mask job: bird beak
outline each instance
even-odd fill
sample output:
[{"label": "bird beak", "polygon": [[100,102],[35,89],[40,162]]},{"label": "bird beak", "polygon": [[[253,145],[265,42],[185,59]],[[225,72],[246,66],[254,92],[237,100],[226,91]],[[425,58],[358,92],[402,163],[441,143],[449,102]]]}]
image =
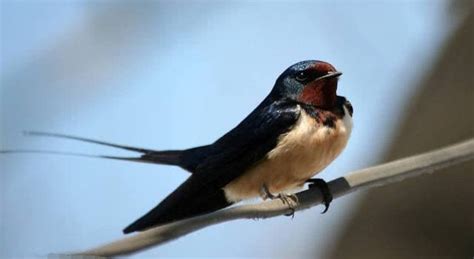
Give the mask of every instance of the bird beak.
[{"label": "bird beak", "polygon": [[322,79],[325,79],[338,77],[343,74],[341,73],[343,72],[337,71],[333,72],[331,72],[326,75],[320,77],[315,79],[314,81],[318,81]]}]

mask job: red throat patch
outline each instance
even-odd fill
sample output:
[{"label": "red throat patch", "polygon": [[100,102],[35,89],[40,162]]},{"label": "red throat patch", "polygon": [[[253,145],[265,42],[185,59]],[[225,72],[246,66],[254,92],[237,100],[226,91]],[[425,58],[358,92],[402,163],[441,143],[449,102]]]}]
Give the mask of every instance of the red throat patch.
[{"label": "red throat patch", "polygon": [[336,106],[337,94],[336,95],[337,87],[337,78],[332,78],[325,80],[325,79],[317,81],[312,82],[306,85],[301,94],[298,101],[319,107],[324,108],[330,108]]},{"label": "red throat patch", "polygon": [[[337,94],[336,95],[338,79],[336,78],[329,78],[327,79],[317,80],[309,83],[305,86],[300,96],[299,97],[299,101],[305,103],[319,107],[324,108],[330,108],[336,106]],[[336,70],[331,64],[324,62],[317,62],[309,69],[322,76],[331,72],[336,72]]]}]

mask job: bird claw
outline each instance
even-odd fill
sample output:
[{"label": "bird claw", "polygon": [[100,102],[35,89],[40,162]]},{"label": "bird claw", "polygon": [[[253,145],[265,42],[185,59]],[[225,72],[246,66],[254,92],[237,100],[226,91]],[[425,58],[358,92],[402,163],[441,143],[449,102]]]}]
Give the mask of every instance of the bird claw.
[{"label": "bird claw", "polygon": [[290,212],[284,215],[287,216],[291,216],[293,220],[294,217],[296,205],[297,206],[299,202],[297,195],[291,194],[290,195],[281,193],[277,195],[272,194],[269,190],[266,184],[265,186],[265,183],[262,187],[261,192],[261,196],[263,200],[269,199],[273,200],[275,199],[279,199],[283,202],[282,203],[287,205],[290,210]]},{"label": "bird claw", "polygon": [[289,213],[285,214],[285,216],[291,216],[292,220],[294,218],[295,210],[296,207],[299,203],[298,197],[294,194],[289,194],[291,195],[285,194],[279,194],[278,197],[281,201],[289,207],[290,211]]},{"label": "bird claw", "polygon": [[321,214],[323,214],[327,212],[330,204],[332,202],[333,198],[328,185],[327,182],[322,179],[317,178],[315,179],[308,179],[305,183],[310,183],[309,186],[310,189],[315,187],[319,189],[321,191],[323,200],[323,205],[324,203],[325,208]]},{"label": "bird claw", "polygon": [[272,200],[278,197],[274,195],[269,191],[269,190],[266,184],[263,184],[260,193],[261,191],[261,197],[263,200],[267,200],[268,199]]}]

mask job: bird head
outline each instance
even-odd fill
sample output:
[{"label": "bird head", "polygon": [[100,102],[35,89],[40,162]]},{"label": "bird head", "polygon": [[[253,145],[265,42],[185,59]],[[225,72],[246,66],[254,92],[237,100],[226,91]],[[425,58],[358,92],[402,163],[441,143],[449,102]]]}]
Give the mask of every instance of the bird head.
[{"label": "bird head", "polygon": [[311,105],[322,108],[328,109],[334,107],[337,101],[337,88],[338,78],[342,73],[338,71],[330,64],[326,62],[314,60],[309,60],[296,63],[288,68],[279,76],[271,93],[275,97],[281,99],[289,99],[297,102]]}]

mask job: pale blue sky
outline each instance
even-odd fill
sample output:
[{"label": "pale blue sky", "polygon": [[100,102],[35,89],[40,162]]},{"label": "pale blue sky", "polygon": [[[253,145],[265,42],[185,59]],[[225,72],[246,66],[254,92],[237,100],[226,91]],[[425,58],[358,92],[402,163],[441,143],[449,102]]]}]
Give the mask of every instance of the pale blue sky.
[{"label": "pale blue sky", "polygon": [[[236,125],[268,94],[276,78],[285,68],[298,61],[312,59],[328,61],[343,73],[338,92],[350,99],[354,107],[354,130],[347,149],[321,176],[329,180],[351,170],[374,164],[389,141],[404,109],[404,105],[416,91],[415,86],[456,23],[447,14],[445,1],[330,1],[300,2],[286,1],[253,3],[249,1],[216,2],[208,1],[151,2],[75,1],[60,2],[2,1],[1,28],[0,148],[29,148],[77,151],[90,153],[124,154],[115,150],[61,140],[29,138],[21,135],[22,130],[39,130],[72,134],[132,145],[161,149],[186,148],[211,142]],[[122,237],[121,229],[155,205],[187,177],[187,173],[177,168],[145,164],[32,154],[28,155],[0,156],[1,188],[0,257],[38,256],[87,248]],[[136,256],[233,256],[306,257],[315,253],[322,255],[332,244],[358,196],[354,195],[334,202],[328,213],[321,216],[321,206],[298,214],[292,219],[283,217],[262,221],[241,220],[208,228]]]}]

